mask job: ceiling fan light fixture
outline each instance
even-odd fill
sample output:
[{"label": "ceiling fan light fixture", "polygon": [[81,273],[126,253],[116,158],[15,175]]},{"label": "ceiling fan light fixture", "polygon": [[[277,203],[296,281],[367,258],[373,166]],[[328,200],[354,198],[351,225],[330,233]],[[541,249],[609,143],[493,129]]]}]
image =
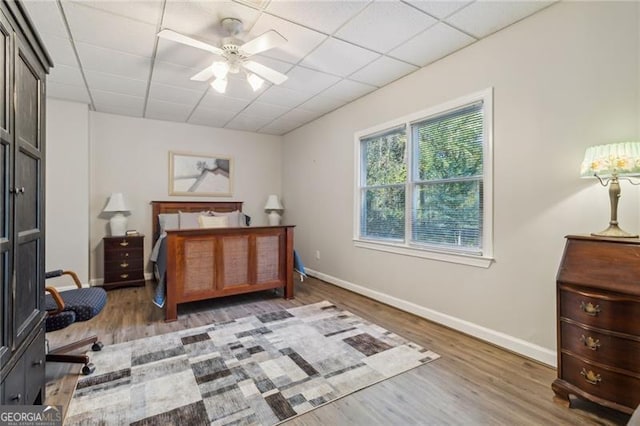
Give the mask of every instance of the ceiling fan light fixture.
[{"label": "ceiling fan light fixture", "polygon": [[223,94],[226,92],[227,82],[228,82],[226,78],[217,78],[212,82],[210,83],[211,87],[219,93]]},{"label": "ceiling fan light fixture", "polygon": [[214,61],[211,67],[214,75],[217,79],[225,79],[229,71],[229,65],[227,62],[221,61]]},{"label": "ceiling fan light fixture", "polygon": [[254,92],[257,91],[263,86],[264,80],[256,75],[257,74],[249,73],[247,75],[247,80]]}]

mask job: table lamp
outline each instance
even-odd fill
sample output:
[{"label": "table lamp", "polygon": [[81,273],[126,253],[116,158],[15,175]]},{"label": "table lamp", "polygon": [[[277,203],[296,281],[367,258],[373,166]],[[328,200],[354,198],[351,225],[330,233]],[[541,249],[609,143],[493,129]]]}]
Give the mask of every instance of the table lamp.
[{"label": "table lamp", "polygon": [[277,195],[269,195],[267,202],[264,208],[268,213],[269,225],[276,226],[280,224],[281,217],[279,212],[284,209],[282,205],[279,200]]},{"label": "table lamp", "polygon": [[623,142],[594,146],[587,148],[581,167],[581,177],[596,177],[604,187],[609,185],[609,192],[611,211],[609,226],[603,231],[590,234],[596,236],[623,238],[634,238],[639,236],[630,234],[619,227],[617,217],[617,209],[620,196],[620,188],[619,179],[625,179],[637,186],[629,177],[635,177],[640,176],[640,142]]},{"label": "table lamp", "polygon": [[129,211],[123,195],[122,193],[112,193],[106,206],[102,212],[115,212],[115,214],[111,217],[110,222],[111,236],[123,236],[126,234],[127,224],[127,219],[123,213]]}]

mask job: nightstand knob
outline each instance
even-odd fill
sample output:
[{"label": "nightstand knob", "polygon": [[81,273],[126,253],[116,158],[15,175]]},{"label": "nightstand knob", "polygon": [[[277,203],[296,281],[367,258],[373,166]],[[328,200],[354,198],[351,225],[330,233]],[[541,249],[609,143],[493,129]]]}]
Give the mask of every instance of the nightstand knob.
[{"label": "nightstand knob", "polygon": [[129,242],[125,240],[124,239],[121,243],[120,241],[120,246],[121,246],[125,247],[129,245]]},{"label": "nightstand knob", "polygon": [[599,384],[602,380],[601,376],[602,375],[594,373],[591,369],[587,372],[585,368],[582,368],[582,370],[580,374],[584,377],[585,381],[591,384],[595,385]]},{"label": "nightstand knob", "polygon": [[124,279],[128,278],[129,274],[121,274],[120,277]]},{"label": "nightstand knob", "polygon": [[600,344],[599,339],[594,339],[591,337],[586,337],[583,335],[581,335],[580,341],[591,350],[596,351],[600,346]]},{"label": "nightstand knob", "polygon": [[123,268],[126,268],[130,265],[126,262],[124,262],[119,265]]},{"label": "nightstand knob", "polygon": [[597,316],[601,311],[599,304],[594,306],[591,302],[585,303],[586,302],[581,302],[580,307],[580,309],[588,315],[593,316]]}]

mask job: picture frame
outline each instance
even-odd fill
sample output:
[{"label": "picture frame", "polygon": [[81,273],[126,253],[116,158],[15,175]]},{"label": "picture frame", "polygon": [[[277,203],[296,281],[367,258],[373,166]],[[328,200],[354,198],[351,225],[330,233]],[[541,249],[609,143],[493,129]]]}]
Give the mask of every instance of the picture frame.
[{"label": "picture frame", "polygon": [[233,158],[214,155],[169,151],[169,195],[180,196],[206,196],[215,197],[232,196],[233,190]]}]

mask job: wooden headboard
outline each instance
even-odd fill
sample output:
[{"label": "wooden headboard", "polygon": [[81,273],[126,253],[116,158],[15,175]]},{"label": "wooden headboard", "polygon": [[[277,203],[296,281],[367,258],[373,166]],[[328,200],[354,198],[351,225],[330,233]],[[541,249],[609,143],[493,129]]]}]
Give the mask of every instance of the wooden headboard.
[{"label": "wooden headboard", "polygon": [[152,217],[153,237],[152,244],[156,241],[160,235],[160,228],[158,219],[158,215],[164,213],[193,212],[207,211],[226,212],[231,212],[237,210],[242,211],[242,206],[243,202],[235,201],[213,201],[209,202],[205,201],[187,201],[183,202],[177,201],[151,201],[152,209]]}]

